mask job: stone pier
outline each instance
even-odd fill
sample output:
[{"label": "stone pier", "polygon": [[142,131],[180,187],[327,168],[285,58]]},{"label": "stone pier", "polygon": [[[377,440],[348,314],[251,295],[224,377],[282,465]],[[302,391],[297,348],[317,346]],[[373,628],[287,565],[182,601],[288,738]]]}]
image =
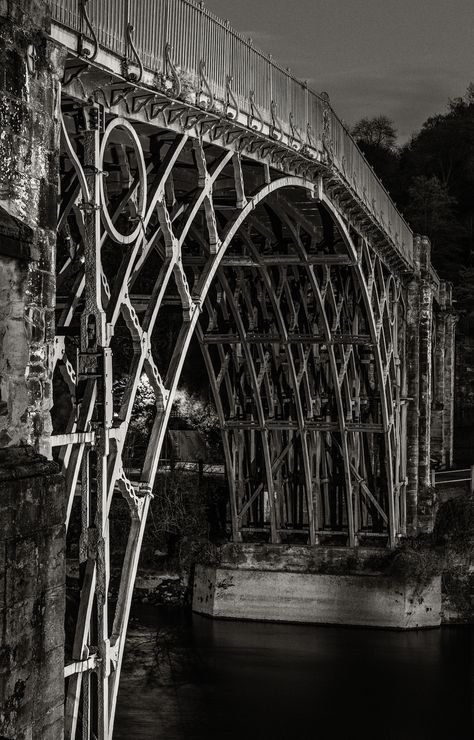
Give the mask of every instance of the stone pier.
[{"label": "stone pier", "polygon": [[11,739],[55,740],[63,737],[64,600],[65,596],[64,551],[64,483],[50,457],[52,386],[52,359],[54,350],[55,258],[60,123],[59,119],[61,55],[48,38],[50,20],[47,3],[36,0],[3,0],[0,4],[0,286],[0,638],[0,735]]},{"label": "stone pier", "polygon": [[55,464],[36,454],[30,447],[0,449],[0,736],[17,740],[56,740],[63,737],[64,693],[63,665],[64,657],[65,562],[64,543],[64,486]]},{"label": "stone pier", "polygon": [[432,470],[449,468],[453,461],[454,331],[457,318],[452,306],[452,291],[449,283],[435,279],[431,267],[431,247],[428,239],[417,237],[414,242],[415,270],[407,290],[407,508],[407,534],[412,535],[432,531],[436,509],[436,498],[431,483]]},{"label": "stone pier", "polygon": [[431,458],[437,469],[449,469],[453,464],[453,425],[454,403],[455,335],[455,328],[457,317],[452,307],[452,289],[450,284],[442,282],[440,288],[440,299],[436,322],[435,344],[433,354],[434,358],[433,377],[433,396],[431,430]]},{"label": "stone pier", "polygon": [[373,627],[407,630],[441,626],[441,579],[438,575],[425,584],[414,585],[406,579],[385,575],[374,567],[374,559],[384,554],[373,549],[319,548],[274,545],[269,546],[239,545],[223,547],[220,567],[198,566],[195,574],[193,596],[193,611],[217,618]]}]

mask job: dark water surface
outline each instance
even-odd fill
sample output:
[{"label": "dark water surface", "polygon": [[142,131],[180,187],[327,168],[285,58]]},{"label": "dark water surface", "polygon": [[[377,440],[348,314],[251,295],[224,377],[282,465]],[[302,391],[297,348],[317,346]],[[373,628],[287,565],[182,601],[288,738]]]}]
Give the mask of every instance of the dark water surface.
[{"label": "dark water surface", "polygon": [[141,607],[132,619],[124,662],[114,736],[114,740],[284,740],[309,738],[328,740],[473,740],[472,703],[472,664],[473,628],[462,627],[402,633],[390,631],[213,620],[159,607]]}]

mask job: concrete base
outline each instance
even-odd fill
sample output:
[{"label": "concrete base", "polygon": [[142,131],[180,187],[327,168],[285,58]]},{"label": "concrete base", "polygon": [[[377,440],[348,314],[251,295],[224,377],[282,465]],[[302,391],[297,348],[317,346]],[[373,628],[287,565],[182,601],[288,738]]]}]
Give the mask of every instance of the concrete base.
[{"label": "concrete base", "polygon": [[230,569],[198,565],[195,573],[193,599],[193,611],[218,618],[346,625],[400,629],[414,629],[441,626],[441,580],[437,576],[424,590],[377,575],[334,575],[260,570]]}]

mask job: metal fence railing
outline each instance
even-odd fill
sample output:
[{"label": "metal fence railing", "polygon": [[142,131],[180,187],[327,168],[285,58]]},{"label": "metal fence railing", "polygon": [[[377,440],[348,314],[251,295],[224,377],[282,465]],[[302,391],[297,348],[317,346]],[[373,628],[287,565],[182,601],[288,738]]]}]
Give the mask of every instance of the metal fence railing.
[{"label": "metal fence railing", "polygon": [[474,494],[474,464],[470,468],[442,471],[431,471],[431,482],[433,486],[439,486],[463,483],[469,483],[470,492]]},{"label": "metal fence railing", "polygon": [[[133,42],[146,70],[166,74],[169,64],[166,51],[171,49],[173,64],[189,86],[198,92],[202,84],[202,69],[214,99],[225,103],[229,95],[227,80],[231,77],[230,87],[241,112],[250,116],[257,115],[267,126],[274,127],[276,120],[286,138],[298,137],[307,145],[328,143],[334,165],[357,196],[391,239],[396,249],[409,263],[413,264],[413,234],[344,125],[334,112],[325,97],[318,95],[280,66],[269,56],[256,49],[251,42],[232,29],[227,22],[216,17],[201,4],[190,0],[89,0],[85,6],[100,46],[122,57],[133,58],[127,37],[127,26],[133,25]],[[78,33],[89,34],[81,11],[81,0],[52,0],[52,21]]]}]

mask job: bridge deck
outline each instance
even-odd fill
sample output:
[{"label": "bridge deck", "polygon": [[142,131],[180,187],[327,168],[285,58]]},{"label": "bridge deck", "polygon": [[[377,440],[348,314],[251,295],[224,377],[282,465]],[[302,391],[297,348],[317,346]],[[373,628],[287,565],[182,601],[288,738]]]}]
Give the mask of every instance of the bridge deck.
[{"label": "bridge deck", "polygon": [[391,250],[410,268],[413,263],[413,234],[344,125],[334,112],[325,94],[318,95],[280,66],[270,57],[254,47],[251,40],[243,37],[201,5],[189,0],[96,0],[89,4],[73,0],[55,0],[52,4],[53,26],[51,35],[63,43],[82,60],[108,67],[103,54],[111,54],[120,59],[119,69],[131,86],[159,90],[187,103],[231,119],[281,145],[306,160],[322,162],[335,172],[366,217],[378,226]]}]

